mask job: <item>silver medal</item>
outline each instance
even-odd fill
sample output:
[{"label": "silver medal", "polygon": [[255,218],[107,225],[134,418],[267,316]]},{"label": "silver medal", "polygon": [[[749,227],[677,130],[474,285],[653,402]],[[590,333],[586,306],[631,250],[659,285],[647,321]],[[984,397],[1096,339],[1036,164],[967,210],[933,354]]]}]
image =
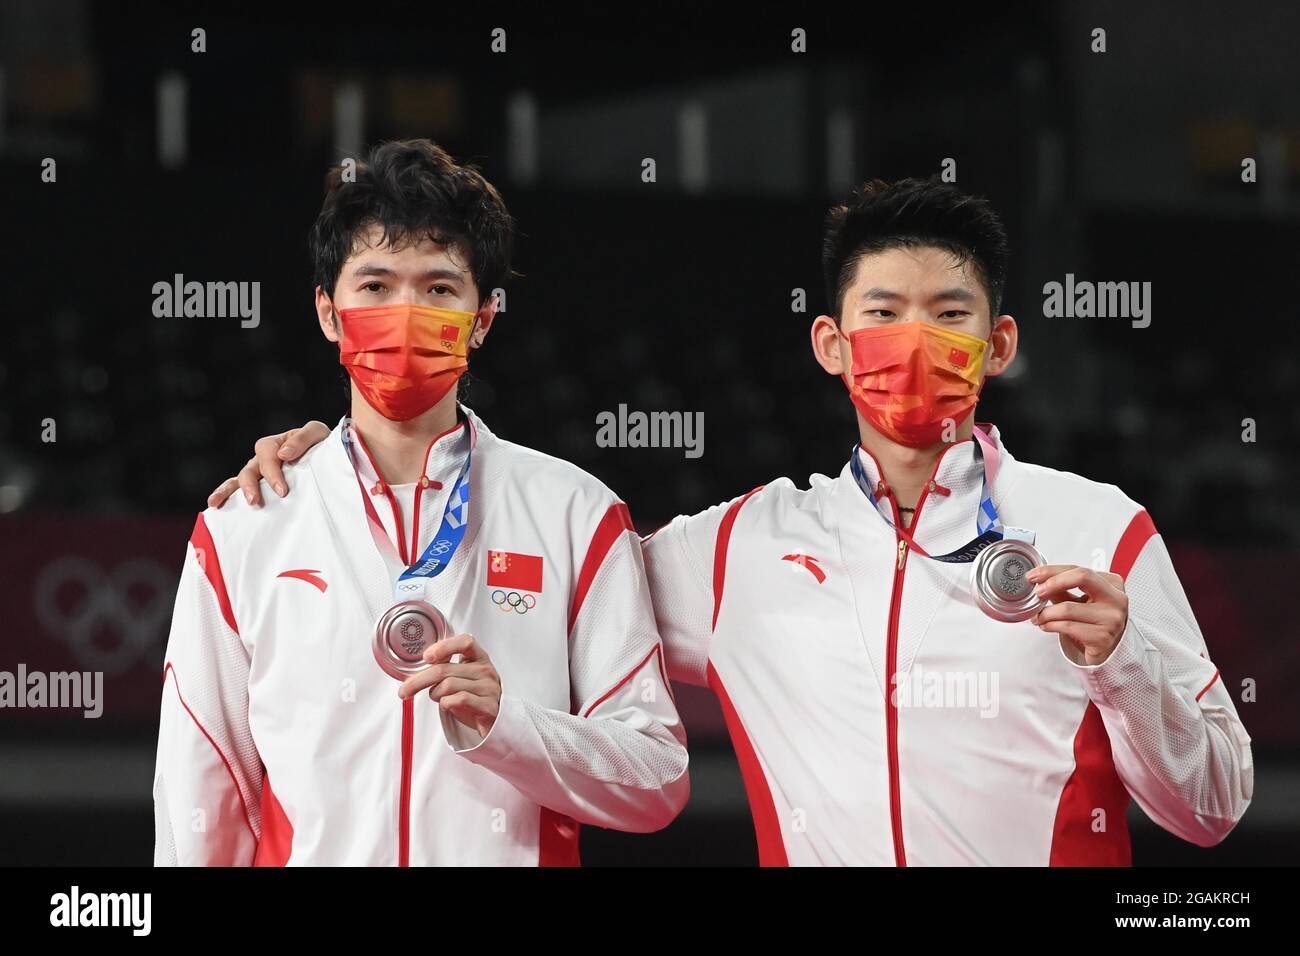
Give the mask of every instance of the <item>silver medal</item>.
[{"label": "silver medal", "polygon": [[376,626],[373,644],[374,657],[382,669],[400,682],[428,666],[423,660],[423,653],[433,644],[447,636],[448,625],[442,612],[429,603],[418,600],[408,600],[394,605],[384,612]]},{"label": "silver medal", "polygon": [[1024,541],[1003,538],[981,551],[972,565],[971,586],[976,604],[990,617],[1005,622],[1019,622],[1033,617],[1047,602],[1034,595],[1034,584],[1025,578],[1026,573],[1033,568],[1046,564],[1045,559],[1032,545]]}]

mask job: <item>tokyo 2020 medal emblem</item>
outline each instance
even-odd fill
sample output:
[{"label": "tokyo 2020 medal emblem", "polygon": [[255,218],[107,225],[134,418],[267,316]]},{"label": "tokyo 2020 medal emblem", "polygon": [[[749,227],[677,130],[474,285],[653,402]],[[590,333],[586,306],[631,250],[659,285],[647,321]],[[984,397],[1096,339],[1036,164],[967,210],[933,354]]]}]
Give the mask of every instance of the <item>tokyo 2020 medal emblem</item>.
[{"label": "tokyo 2020 medal emblem", "polygon": [[1023,541],[1003,539],[983,549],[972,564],[971,585],[976,604],[990,617],[1005,622],[1019,622],[1033,617],[1047,603],[1034,594],[1034,585],[1024,577],[1028,571],[1046,563],[1042,555],[1031,545]]},{"label": "tokyo 2020 medal emblem", "polygon": [[376,626],[373,644],[374,655],[381,668],[392,677],[401,681],[427,667],[422,657],[428,647],[447,636],[448,625],[442,612],[432,605],[420,600],[411,600],[392,605],[381,617]]}]

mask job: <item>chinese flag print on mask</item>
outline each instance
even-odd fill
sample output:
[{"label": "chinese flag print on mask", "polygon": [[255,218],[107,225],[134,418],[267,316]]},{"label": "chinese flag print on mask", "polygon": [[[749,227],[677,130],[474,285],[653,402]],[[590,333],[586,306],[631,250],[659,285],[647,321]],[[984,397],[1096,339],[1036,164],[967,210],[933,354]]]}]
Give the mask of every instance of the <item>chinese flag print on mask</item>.
[{"label": "chinese flag print on mask", "polygon": [[430,409],[447,394],[467,368],[468,343],[476,313],[411,304],[398,304],[343,309],[339,311],[342,327],[339,359],[367,403],[391,421],[406,421]]},{"label": "chinese flag print on mask", "polygon": [[871,426],[890,439],[908,447],[926,447],[940,442],[947,422],[958,425],[974,410],[982,384],[981,370],[990,341],[921,321],[858,329],[846,335],[852,355],[851,376],[844,379],[854,405]]}]

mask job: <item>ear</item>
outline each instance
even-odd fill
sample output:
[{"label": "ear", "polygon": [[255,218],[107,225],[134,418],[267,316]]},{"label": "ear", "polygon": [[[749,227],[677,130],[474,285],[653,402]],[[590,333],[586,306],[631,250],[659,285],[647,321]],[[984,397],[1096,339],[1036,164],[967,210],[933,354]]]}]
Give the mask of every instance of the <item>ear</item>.
[{"label": "ear", "polygon": [[475,315],[475,322],[471,329],[469,344],[471,348],[480,348],[492,325],[499,306],[499,298],[494,292],[484,303]]},{"label": "ear", "polygon": [[318,285],[315,290],[315,305],[321,330],[327,340],[336,343],[341,342],[341,330],[331,298],[326,294]]},{"label": "ear", "polygon": [[990,351],[985,363],[985,374],[990,377],[999,375],[1009,367],[1016,355],[1018,344],[1018,327],[1013,317],[1008,314],[1000,315],[994,322],[990,340]]},{"label": "ear", "polygon": [[824,314],[816,317],[810,331],[812,347],[815,359],[827,373],[842,377],[847,373],[849,360],[841,331],[833,317]]}]

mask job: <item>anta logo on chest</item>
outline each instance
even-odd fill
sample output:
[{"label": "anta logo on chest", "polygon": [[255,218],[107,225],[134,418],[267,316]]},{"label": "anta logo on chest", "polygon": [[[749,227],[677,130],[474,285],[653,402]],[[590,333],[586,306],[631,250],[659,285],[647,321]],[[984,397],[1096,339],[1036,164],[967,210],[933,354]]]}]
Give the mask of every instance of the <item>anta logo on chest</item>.
[{"label": "anta logo on chest", "polygon": [[536,607],[543,588],[543,557],[502,550],[489,550],[486,573],[486,585],[490,590],[490,597],[493,604],[504,613],[524,614]]},{"label": "anta logo on chest", "polygon": [[826,574],[819,565],[819,559],[809,555],[800,553],[793,553],[782,556],[783,561],[791,562],[790,568],[804,568],[811,574],[818,584],[822,584],[826,579]]},{"label": "anta logo on chest", "polygon": [[301,580],[315,587],[323,594],[327,589],[328,584],[321,576],[321,572],[316,569],[292,569],[284,571],[277,575],[278,578],[287,578]]}]

